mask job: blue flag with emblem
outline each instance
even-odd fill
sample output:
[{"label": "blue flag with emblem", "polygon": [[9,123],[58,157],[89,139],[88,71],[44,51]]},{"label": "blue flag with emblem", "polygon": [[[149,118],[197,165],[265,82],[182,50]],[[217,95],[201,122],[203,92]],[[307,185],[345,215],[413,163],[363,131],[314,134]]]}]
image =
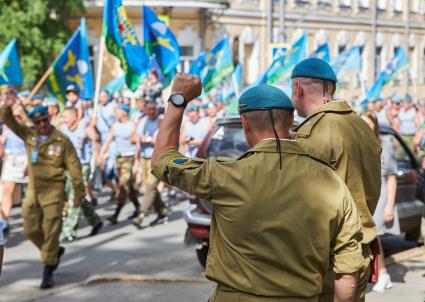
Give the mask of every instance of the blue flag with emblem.
[{"label": "blue flag with emblem", "polygon": [[148,55],[155,55],[157,61],[165,78],[170,74],[174,75],[178,64],[180,64],[180,47],[173,33],[166,23],[160,20],[152,9],[147,6],[143,5],[143,19],[144,41],[144,46]]},{"label": "blue flag with emblem", "polygon": [[19,62],[19,58],[15,39],[11,40],[5,48],[0,55],[0,85],[8,84],[15,85],[19,85],[23,84],[23,77],[21,67]]},{"label": "blue flag with emblem", "polygon": [[387,64],[384,70],[380,72],[380,73],[376,81],[368,91],[365,98],[365,102],[372,100],[378,99],[384,86],[393,80],[396,74],[401,71],[406,69],[408,66],[408,58],[406,53],[403,48],[398,48],[391,59]]},{"label": "blue flag with emblem", "polygon": [[122,3],[122,0],[105,0],[105,4],[104,8],[102,34],[105,38],[106,47],[110,53],[119,59],[121,64],[121,67],[125,74],[126,85],[133,92],[138,89],[148,73],[151,67],[151,63],[150,58],[147,54],[145,48],[140,45],[135,31],[127,15],[126,10]]},{"label": "blue flag with emblem", "polygon": [[341,73],[345,73],[355,71],[360,71],[361,69],[362,60],[361,56],[360,47],[356,46],[346,50],[339,55],[333,60],[332,60],[330,64],[338,76]]},{"label": "blue flag with emblem", "polygon": [[48,79],[48,88],[50,93],[57,98],[60,102],[64,103],[66,99],[66,86],[70,85],[74,85],[78,87],[80,91],[80,99],[92,99],[94,92],[93,78],[87,39],[85,18],[81,18],[80,26],[74,33],[52,65],[51,67],[52,71]]},{"label": "blue flag with emblem", "polygon": [[192,64],[189,71],[189,74],[196,75],[200,77],[201,77],[201,81],[202,79],[202,73],[205,68],[206,63],[205,60],[206,56],[206,52],[201,52],[200,54],[195,60]]},{"label": "blue flag with emblem", "polygon": [[272,63],[269,67],[260,77],[256,84],[266,84],[270,85],[277,84],[281,84],[284,82],[289,80],[292,70],[296,64],[306,58],[306,46],[307,36],[304,32],[301,37],[295,41],[289,49],[284,53],[278,56],[274,59]]},{"label": "blue flag with emblem", "polygon": [[203,70],[201,75],[201,79],[203,84],[204,90],[207,93],[219,84],[234,72],[234,66],[230,48],[229,42],[227,38],[222,40],[209,51],[205,58],[205,66]]},{"label": "blue flag with emblem", "polygon": [[310,55],[311,58],[319,58],[324,60],[327,62],[331,61],[330,60],[330,53],[328,43],[324,43],[326,44],[321,45],[313,52]]}]

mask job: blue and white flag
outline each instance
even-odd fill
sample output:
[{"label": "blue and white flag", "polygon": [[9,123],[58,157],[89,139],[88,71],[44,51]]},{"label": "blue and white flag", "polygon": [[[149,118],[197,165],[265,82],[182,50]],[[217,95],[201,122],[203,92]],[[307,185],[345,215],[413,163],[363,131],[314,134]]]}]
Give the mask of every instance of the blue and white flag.
[{"label": "blue and white flag", "polygon": [[355,71],[359,71],[361,70],[362,60],[359,46],[356,46],[346,50],[340,54],[333,60],[332,60],[330,64],[334,70],[337,75],[339,75],[339,73],[345,73]]},{"label": "blue and white flag", "polygon": [[319,58],[324,60],[327,62],[331,61],[330,60],[330,53],[328,43],[326,43],[324,44],[319,46],[315,51],[311,53],[310,57],[313,58]]},{"label": "blue and white flag", "polygon": [[19,85],[23,84],[23,77],[18,55],[16,43],[16,39],[12,39],[0,55],[0,85],[8,84],[15,85]]}]

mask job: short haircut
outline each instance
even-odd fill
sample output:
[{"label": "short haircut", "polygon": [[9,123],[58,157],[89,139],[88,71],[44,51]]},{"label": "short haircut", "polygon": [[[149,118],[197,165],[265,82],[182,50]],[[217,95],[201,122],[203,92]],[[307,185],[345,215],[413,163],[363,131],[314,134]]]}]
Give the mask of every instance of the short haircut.
[{"label": "short haircut", "polygon": [[335,87],[336,89],[335,83],[329,80],[310,78],[301,77],[299,78],[298,78],[303,85],[307,86],[307,88],[310,92],[312,91],[316,91],[322,93],[323,93],[323,86],[325,82],[326,92],[332,94],[335,92]]},{"label": "short haircut", "polygon": [[[242,113],[243,117],[247,119],[252,128],[259,132],[266,132],[273,131],[272,123],[269,110],[256,110],[254,111],[250,111]],[[287,109],[271,109],[272,111],[275,127],[277,131],[281,130],[288,131],[290,128],[291,116],[294,111]]]}]

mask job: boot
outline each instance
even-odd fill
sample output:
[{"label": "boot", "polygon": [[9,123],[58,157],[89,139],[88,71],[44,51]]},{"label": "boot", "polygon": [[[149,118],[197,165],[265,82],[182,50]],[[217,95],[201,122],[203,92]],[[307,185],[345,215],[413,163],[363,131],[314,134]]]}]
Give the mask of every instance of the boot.
[{"label": "boot", "polygon": [[40,286],[41,289],[47,289],[52,288],[55,284],[53,277],[54,266],[45,265],[44,267],[43,276],[42,282]]},{"label": "boot", "polygon": [[60,263],[61,258],[65,252],[65,248],[61,246],[59,246],[58,253],[58,259],[56,265],[52,266],[51,266],[53,270],[52,272],[56,270]]},{"label": "boot", "polygon": [[144,217],[143,213],[142,215],[141,213],[140,215],[132,220],[133,225],[135,225],[137,229],[142,229],[142,225]]},{"label": "boot", "polygon": [[156,219],[150,223],[150,226],[154,226],[154,225],[163,223],[167,222],[168,218],[168,209],[165,207],[163,207],[158,213],[158,215]]},{"label": "boot", "polygon": [[128,216],[128,219],[132,219],[137,218],[140,212],[140,205],[137,200],[132,200],[133,206],[134,204],[135,209],[132,215]]},{"label": "boot", "polygon": [[106,219],[112,224],[117,224],[118,222],[117,218],[118,218],[120,211],[121,213],[122,206],[117,206],[117,207],[114,214]]},{"label": "boot", "polygon": [[90,232],[89,237],[92,236],[93,236],[97,235],[99,231],[103,226],[103,222],[101,221],[93,227],[91,233]]}]

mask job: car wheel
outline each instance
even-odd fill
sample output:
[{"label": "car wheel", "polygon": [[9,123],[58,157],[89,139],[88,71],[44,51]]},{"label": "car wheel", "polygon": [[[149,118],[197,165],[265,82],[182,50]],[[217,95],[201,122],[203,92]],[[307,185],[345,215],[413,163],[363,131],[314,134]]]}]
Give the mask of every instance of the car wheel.
[{"label": "car wheel", "polygon": [[199,262],[205,270],[207,259],[209,247],[210,246],[206,245],[203,244],[201,248],[197,249],[196,248],[197,257]]}]

